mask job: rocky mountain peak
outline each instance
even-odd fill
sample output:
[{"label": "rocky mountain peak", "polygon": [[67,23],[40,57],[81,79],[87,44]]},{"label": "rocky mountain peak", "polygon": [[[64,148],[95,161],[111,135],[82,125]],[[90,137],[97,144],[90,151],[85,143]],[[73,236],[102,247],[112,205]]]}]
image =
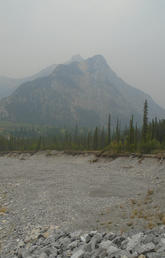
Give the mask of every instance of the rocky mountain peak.
[{"label": "rocky mountain peak", "polygon": [[67,63],[68,64],[75,62],[81,62],[85,60],[81,57],[82,56],[78,54],[73,56],[72,57]]},{"label": "rocky mountain peak", "polygon": [[101,55],[96,55],[92,57],[87,59],[89,64],[101,67],[107,66],[105,67],[109,66],[108,65],[105,58]]}]

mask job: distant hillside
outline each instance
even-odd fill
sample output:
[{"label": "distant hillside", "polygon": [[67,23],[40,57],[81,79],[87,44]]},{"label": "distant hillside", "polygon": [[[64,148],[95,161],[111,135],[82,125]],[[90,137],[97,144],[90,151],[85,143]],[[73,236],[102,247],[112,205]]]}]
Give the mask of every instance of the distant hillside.
[{"label": "distant hillside", "polygon": [[3,76],[0,76],[0,99],[10,96],[14,91],[16,89],[22,84],[28,81],[35,80],[33,79],[44,77],[50,75],[53,71],[55,69],[56,65],[52,65],[48,67],[40,71],[40,72],[28,77],[15,79],[16,78],[11,78]]},{"label": "distant hillside", "polygon": [[92,127],[98,125],[103,125],[107,120],[108,113],[112,113],[113,121],[120,120],[123,125],[124,125],[128,122],[131,115],[134,114],[135,120],[140,123],[143,113],[143,105],[146,98],[148,101],[150,118],[154,118],[156,116],[160,118],[165,118],[165,110],[155,103],[150,96],[139,90],[130,86],[117,76],[108,65],[103,56],[99,55],[84,60],[80,57],[73,60],[65,64],[58,65],[52,73],[46,77],[37,79],[24,83],[14,91],[14,93],[9,97],[0,101],[0,114],[1,120],[7,120],[19,122],[32,123],[49,124],[59,126],[72,126],[77,123],[81,126],[85,126]]}]

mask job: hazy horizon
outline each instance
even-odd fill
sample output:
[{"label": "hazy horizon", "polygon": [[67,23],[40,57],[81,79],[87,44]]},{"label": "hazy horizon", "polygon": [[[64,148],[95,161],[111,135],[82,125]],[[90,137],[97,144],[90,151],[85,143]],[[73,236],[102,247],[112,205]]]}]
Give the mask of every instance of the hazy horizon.
[{"label": "hazy horizon", "polygon": [[1,34],[0,57],[0,75],[18,78],[31,75],[52,64],[57,64],[66,62],[72,55],[79,54],[84,58],[99,54],[103,55],[113,70],[123,79],[131,85],[149,94],[161,106],[165,107],[164,97],[165,93],[165,89],[164,85],[165,79],[164,67],[165,53],[165,34],[164,30],[165,18],[164,14],[165,8],[165,1],[163,0],[105,0],[72,0],[68,1],[64,0],[4,0],[0,0],[0,28]]}]

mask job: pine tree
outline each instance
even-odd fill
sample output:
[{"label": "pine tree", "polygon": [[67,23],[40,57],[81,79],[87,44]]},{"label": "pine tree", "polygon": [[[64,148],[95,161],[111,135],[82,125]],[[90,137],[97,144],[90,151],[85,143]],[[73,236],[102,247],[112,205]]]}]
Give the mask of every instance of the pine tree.
[{"label": "pine tree", "polygon": [[91,133],[92,132],[88,131],[87,140],[87,149],[90,150],[91,146]]},{"label": "pine tree", "polygon": [[97,150],[98,148],[98,129],[96,126],[94,133],[93,142],[93,146],[94,150]]},{"label": "pine tree", "polygon": [[133,114],[130,120],[129,136],[129,142],[130,146],[132,144],[134,144],[135,138],[134,140],[135,136],[134,134],[134,130],[133,119],[134,121]]},{"label": "pine tree", "polygon": [[116,140],[118,144],[120,140],[120,128],[119,121],[117,118],[116,131]]},{"label": "pine tree", "polygon": [[78,125],[76,124],[74,131],[74,140],[75,144],[77,144],[78,138]]},{"label": "pine tree", "polygon": [[137,124],[136,122],[135,131],[135,148],[137,151],[138,139],[138,129]]},{"label": "pine tree", "polygon": [[111,141],[111,116],[109,113],[108,120],[108,129],[107,127],[108,131],[107,137],[108,135],[107,144],[109,145]]},{"label": "pine tree", "polygon": [[106,139],[105,138],[105,134],[104,127],[103,127],[101,132],[100,139],[100,147],[103,148],[105,147],[105,143]]},{"label": "pine tree", "polygon": [[142,134],[142,138],[143,142],[146,142],[147,140],[148,126],[148,104],[147,100],[145,100],[144,105],[143,121]]}]

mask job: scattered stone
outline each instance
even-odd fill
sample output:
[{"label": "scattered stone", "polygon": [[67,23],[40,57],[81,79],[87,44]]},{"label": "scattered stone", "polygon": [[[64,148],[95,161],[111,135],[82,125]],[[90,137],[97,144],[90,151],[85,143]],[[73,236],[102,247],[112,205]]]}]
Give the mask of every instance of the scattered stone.
[{"label": "scattered stone", "polygon": [[138,233],[140,234],[133,235],[131,239],[130,237],[128,244],[127,245],[127,250],[130,252],[134,250],[137,245],[139,245],[141,240],[143,236],[143,233]]},{"label": "scattered stone", "polygon": [[47,258],[48,257],[46,253],[41,253],[43,254],[40,254],[39,258]]},{"label": "scattered stone", "polygon": [[89,234],[85,234],[80,237],[80,238],[83,242],[88,243],[91,239],[90,235]]},{"label": "scattered stone", "polygon": [[117,253],[119,251],[120,251],[118,248],[114,246],[110,246],[107,250],[107,254],[110,255]]},{"label": "scattered stone", "polygon": [[[34,231],[33,229],[33,233],[36,232],[35,237],[32,241],[26,243],[24,239],[18,239],[18,244],[15,255],[10,256],[16,258],[49,258],[65,258],[69,257],[74,258],[115,258],[130,258],[134,257],[141,258],[157,258],[164,257],[165,251],[165,228],[158,229],[154,229],[147,232],[141,232],[136,234],[129,232],[122,235],[118,233],[99,233],[96,231],[89,232],[84,234],[77,232],[69,233],[56,230],[50,235],[46,238],[42,237],[39,237],[36,239],[36,235],[40,235],[43,233],[41,227],[40,230]],[[158,241],[153,242],[156,238]]]},{"label": "scattered stone", "polygon": [[153,243],[149,243],[145,245],[141,245],[138,249],[138,253],[141,254],[145,254],[149,252],[153,252],[155,249],[155,245]]},{"label": "scattered stone", "polygon": [[74,253],[71,257],[72,258],[82,258],[84,254],[84,251],[81,249],[80,249]]},{"label": "scattered stone", "polygon": [[100,247],[103,249],[107,249],[106,250],[112,245],[112,241],[108,240],[107,241],[103,241],[100,243]]},{"label": "scattered stone", "polygon": [[68,248],[72,250],[73,249],[78,247],[79,243],[79,241],[77,240],[75,240],[69,244],[68,247]]}]

